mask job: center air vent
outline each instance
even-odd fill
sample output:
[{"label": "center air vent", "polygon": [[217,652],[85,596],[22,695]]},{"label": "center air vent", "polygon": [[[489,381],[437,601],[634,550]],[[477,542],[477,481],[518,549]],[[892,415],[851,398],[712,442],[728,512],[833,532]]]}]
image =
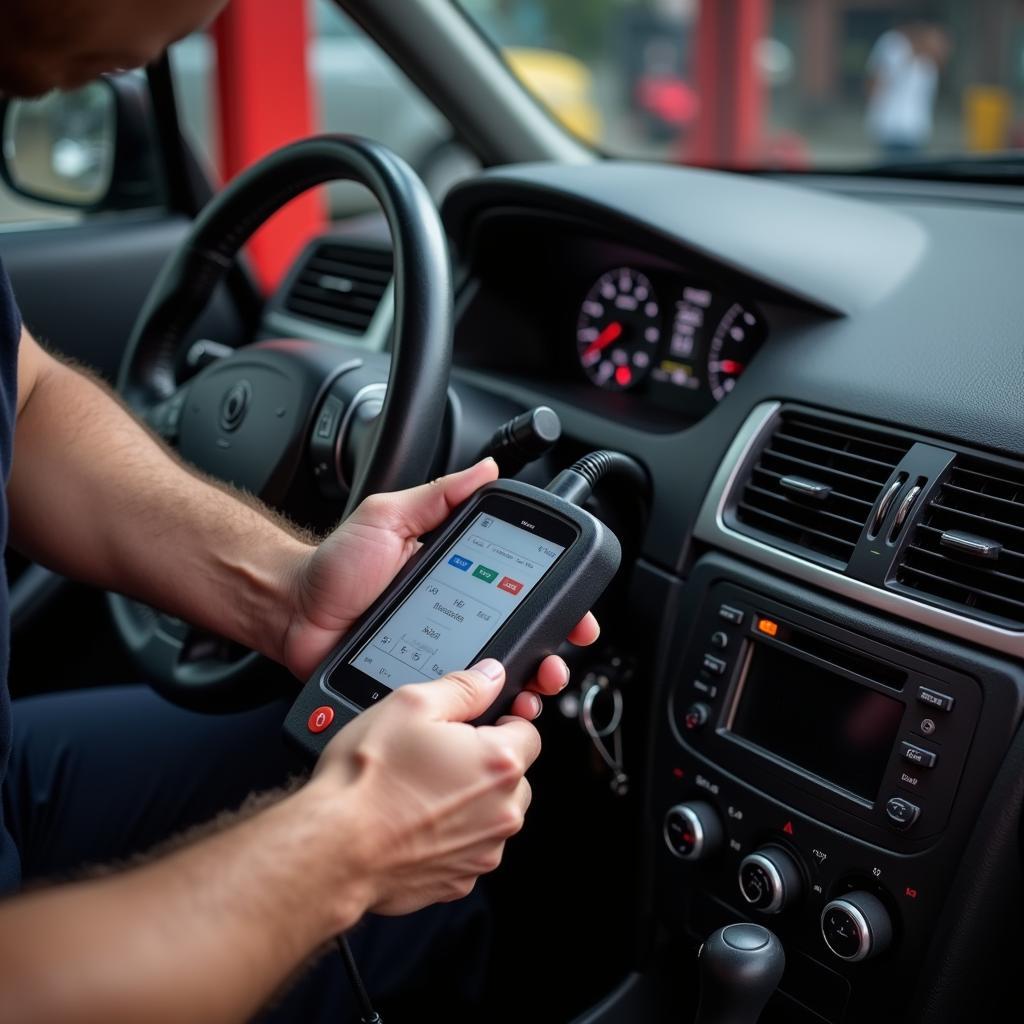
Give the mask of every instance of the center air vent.
[{"label": "center air vent", "polygon": [[947,475],[926,508],[905,549],[896,572],[897,585],[928,596],[940,604],[956,606],[972,616],[1018,626],[1024,623],[1024,470],[986,459],[962,454],[955,458]]},{"label": "center air vent", "polygon": [[789,411],[782,416],[767,446],[762,450],[734,507],[735,522],[742,532],[771,538],[778,547],[798,550],[834,568],[845,568],[883,487],[912,444],[909,440],[861,425]]},{"label": "center air vent", "polygon": [[290,313],[354,333],[364,334],[379,305],[393,272],[393,256],[388,248],[337,242],[321,242],[310,248],[289,289],[284,305]]}]

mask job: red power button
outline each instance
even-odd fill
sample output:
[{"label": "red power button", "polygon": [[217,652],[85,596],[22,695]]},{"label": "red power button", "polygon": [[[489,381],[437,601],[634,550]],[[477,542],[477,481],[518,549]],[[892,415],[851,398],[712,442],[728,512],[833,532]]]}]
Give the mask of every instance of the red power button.
[{"label": "red power button", "polygon": [[311,714],[307,722],[307,727],[310,732],[316,734],[320,733],[327,729],[331,724],[334,718],[334,711],[332,707],[328,706],[321,706],[314,710]]}]

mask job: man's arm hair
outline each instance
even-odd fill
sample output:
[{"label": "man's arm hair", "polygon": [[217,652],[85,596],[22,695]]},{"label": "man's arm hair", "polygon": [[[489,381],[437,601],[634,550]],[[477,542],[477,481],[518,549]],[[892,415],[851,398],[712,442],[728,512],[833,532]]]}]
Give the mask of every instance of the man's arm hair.
[{"label": "man's arm hair", "polygon": [[279,660],[296,573],[312,549],[312,539],[258,502],[188,468],[129,413],[103,383],[45,352],[25,330],[20,347],[18,410],[14,462],[8,490],[12,545],[33,559],[63,574],[145,601]]},{"label": "man's arm hair", "polygon": [[314,782],[286,799],[268,798],[259,813],[245,812],[167,855],[117,873],[30,892],[0,903],[0,1022],[41,1022],[126,1024],[195,1021],[218,1024],[248,1020],[319,945],[356,922],[366,908],[360,869],[339,853],[336,831],[346,815],[339,813],[338,789]]}]

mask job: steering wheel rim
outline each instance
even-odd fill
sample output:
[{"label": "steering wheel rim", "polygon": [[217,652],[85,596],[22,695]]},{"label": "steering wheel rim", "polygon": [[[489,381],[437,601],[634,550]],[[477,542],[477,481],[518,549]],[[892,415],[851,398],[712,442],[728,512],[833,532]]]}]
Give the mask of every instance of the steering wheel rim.
[{"label": "steering wheel rim", "polygon": [[[368,494],[407,487],[423,481],[431,465],[446,407],[452,343],[452,283],[446,240],[437,210],[423,183],[405,161],[377,142],[353,136],[325,135],[302,140],[276,151],[235,178],[201,211],[186,237],[164,265],[144,303],[125,350],[118,378],[118,389],[135,411],[143,412],[175,393],[177,358],[186,333],[201,314],[243,245],[274,212],[306,190],[333,180],[352,180],[367,187],[377,200],[388,223],[393,244],[395,308],[391,365],[384,401],[369,449],[351,482],[345,516]],[[215,658],[182,663],[186,640],[177,623],[119,594],[109,595],[115,625],[138,663],[151,677],[151,685],[174,703],[214,713],[254,706],[280,695],[279,676],[254,651],[231,663]]]}]

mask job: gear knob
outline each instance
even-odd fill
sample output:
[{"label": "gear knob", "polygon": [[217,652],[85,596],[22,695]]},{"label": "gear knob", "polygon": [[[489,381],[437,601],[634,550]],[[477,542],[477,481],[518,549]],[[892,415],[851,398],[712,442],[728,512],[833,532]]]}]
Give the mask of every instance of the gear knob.
[{"label": "gear knob", "polygon": [[779,939],[768,929],[756,924],[740,923],[725,926],[715,932],[705,941],[698,955],[701,993],[695,1024],[756,1024],[765,1005],[777,988],[785,967],[785,955]]}]

